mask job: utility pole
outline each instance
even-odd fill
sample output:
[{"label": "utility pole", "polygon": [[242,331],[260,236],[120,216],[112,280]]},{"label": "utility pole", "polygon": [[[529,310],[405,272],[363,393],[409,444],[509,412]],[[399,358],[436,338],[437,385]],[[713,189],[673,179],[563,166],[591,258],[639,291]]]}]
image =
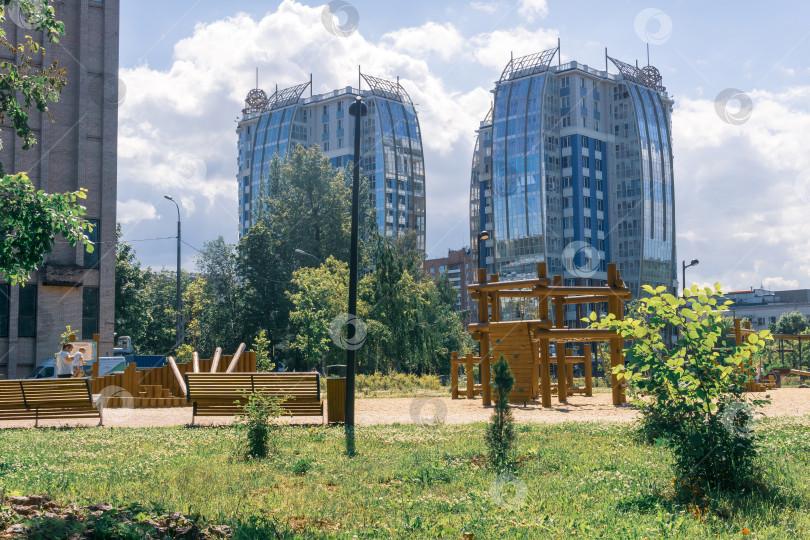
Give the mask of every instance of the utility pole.
[{"label": "utility pole", "polygon": [[184,341],[184,334],[182,310],[181,283],[181,217],[178,203],[169,195],[164,195],[164,198],[174,203],[177,209],[177,255],[176,290],[176,343],[175,347],[179,347]]}]

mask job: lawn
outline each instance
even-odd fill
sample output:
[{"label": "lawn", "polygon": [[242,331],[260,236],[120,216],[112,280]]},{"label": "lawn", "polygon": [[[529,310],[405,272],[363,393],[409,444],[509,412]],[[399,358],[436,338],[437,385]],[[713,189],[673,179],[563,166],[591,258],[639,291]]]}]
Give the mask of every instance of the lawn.
[{"label": "lawn", "polygon": [[733,498],[718,496],[698,507],[673,503],[672,474],[666,449],[634,444],[627,426],[587,423],[519,425],[519,464],[514,478],[500,477],[485,466],[482,424],[445,426],[394,425],[357,428],[357,456],[350,459],[343,454],[343,430],[338,427],[287,426],[279,431],[275,457],[246,462],[237,457],[239,439],[233,427],[15,429],[0,432],[0,489],[6,494],[44,493],[64,502],[122,504],[134,501],[170,512],[198,513],[215,522],[235,527],[235,538],[462,538],[462,533],[473,533],[475,538],[742,538],[748,529],[747,538],[810,538],[810,417],[799,419],[776,419],[759,424],[763,440],[762,466],[778,497],[763,491]]}]

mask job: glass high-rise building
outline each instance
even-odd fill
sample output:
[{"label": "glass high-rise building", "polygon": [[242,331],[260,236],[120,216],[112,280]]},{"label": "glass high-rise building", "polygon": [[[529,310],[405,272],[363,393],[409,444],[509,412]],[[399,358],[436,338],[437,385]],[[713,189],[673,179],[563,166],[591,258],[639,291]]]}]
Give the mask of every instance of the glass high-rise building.
[{"label": "glass high-rise building", "polygon": [[[267,178],[270,162],[276,154],[283,160],[287,152],[299,144],[309,148],[318,144],[335,168],[344,167],[353,160],[354,118],[348,112],[349,106],[361,95],[368,108],[368,115],[361,119],[361,174],[369,180],[371,201],[377,210],[377,223],[380,233],[389,236],[399,236],[409,230],[416,231],[418,250],[425,252],[425,172],[420,127],[414,104],[400,83],[360,74],[368,89],[348,87],[319,95],[312,95],[310,82],[276,91],[270,96],[261,89],[250,90],[237,127],[238,140],[239,234],[246,234],[251,225],[251,202],[259,193],[260,182]],[[311,93],[308,97],[301,97],[308,87]]]},{"label": "glass high-rise building", "polygon": [[478,250],[478,233],[488,230],[491,239],[482,242],[480,263],[503,281],[535,277],[537,262],[546,262],[550,274],[562,275],[568,285],[600,284],[606,277],[606,263],[616,262],[626,284],[637,297],[643,284],[676,288],[671,115],[673,101],[668,95],[656,67],[639,68],[606,56],[619,71],[618,75],[575,62],[551,65],[560,48],[550,50],[510,60],[495,87],[493,107],[480,124],[473,158],[470,195],[470,229],[472,249]]}]

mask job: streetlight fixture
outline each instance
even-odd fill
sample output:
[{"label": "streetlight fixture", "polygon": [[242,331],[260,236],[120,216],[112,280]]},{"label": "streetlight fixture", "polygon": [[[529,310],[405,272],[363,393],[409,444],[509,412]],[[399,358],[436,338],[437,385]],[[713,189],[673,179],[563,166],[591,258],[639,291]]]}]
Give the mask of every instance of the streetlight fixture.
[{"label": "streetlight fixture", "polygon": [[182,321],[181,277],[181,217],[178,203],[169,195],[164,195],[164,198],[174,203],[177,209],[177,268],[176,291],[176,308],[177,312],[176,319],[176,343],[175,347],[179,347],[184,341],[184,331]]},{"label": "streetlight fixture", "polygon": [[[354,323],[347,326],[347,339],[349,343],[353,342],[357,328],[357,296],[359,221],[360,162],[361,118],[368,114],[368,108],[359,94],[349,108],[349,114],[355,118],[354,133],[353,177],[352,190],[351,223],[350,256],[349,268],[350,272],[349,285],[348,315]],[[356,356],[355,347],[347,347],[346,390],[345,413],[346,447],[348,456],[353,456],[355,452],[354,435],[355,370]]]},{"label": "streetlight fixture", "polygon": [[699,264],[699,260],[694,259],[687,265],[685,260],[682,262],[682,296],[686,296],[683,294],[686,288],[685,277],[685,270],[690,267],[695,266]]},{"label": "streetlight fixture", "polygon": [[298,248],[297,248],[293,251],[298,254],[308,256],[313,258],[318,261],[318,263],[322,265],[323,264],[321,260],[318,257],[303,250]]},{"label": "streetlight fixture", "polygon": [[479,232],[477,236],[478,242],[478,268],[485,268],[485,265],[482,265],[484,258],[482,255],[482,243],[491,238],[489,231],[484,230]]}]

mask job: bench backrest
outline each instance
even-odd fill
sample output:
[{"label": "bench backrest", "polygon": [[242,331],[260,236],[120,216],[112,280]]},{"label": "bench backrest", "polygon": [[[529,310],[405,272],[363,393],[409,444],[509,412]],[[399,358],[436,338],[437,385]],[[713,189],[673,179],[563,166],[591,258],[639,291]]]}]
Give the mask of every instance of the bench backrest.
[{"label": "bench backrest", "polygon": [[32,379],[20,381],[25,403],[29,408],[48,407],[61,407],[92,406],[92,396],[88,378],[67,378],[63,379]]},{"label": "bench backrest", "polygon": [[257,392],[272,396],[288,396],[293,399],[320,401],[319,373],[307,373],[186,373],[185,377],[188,390],[188,399],[189,403],[201,400],[213,400],[217,399],[232,400],[241,398],[246,394]]},{"label": "bench backrest", "polygon": [[24,407],[24,399],[21,385],[19,380],[5,380],[0,382],[0,409],[7,408],[20,408]]}]

